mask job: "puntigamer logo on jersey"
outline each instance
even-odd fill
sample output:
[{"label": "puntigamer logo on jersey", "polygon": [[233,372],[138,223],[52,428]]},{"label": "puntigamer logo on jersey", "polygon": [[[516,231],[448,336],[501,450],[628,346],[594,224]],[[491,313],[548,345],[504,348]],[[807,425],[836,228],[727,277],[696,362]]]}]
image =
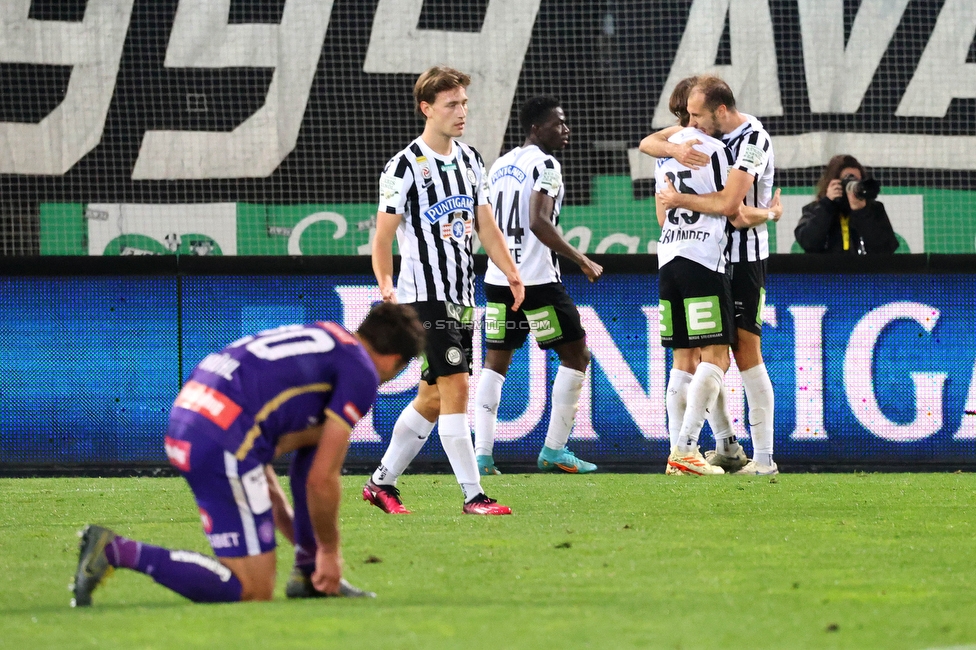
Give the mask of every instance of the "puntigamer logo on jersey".
[{"label": "puntigamer logo on jersey", "polygon": [[525,181],[526,177],[525,172],[518,167],[513,165],[507,165],[497,170],[492,176],[491,179],[491,183],[496,183],[504,177],[507,176],[512,176],[521,183]]},{"label": "puntigamer logo on jersey", "polygon": [[474,216],[474,199],[469,196],[451,196],[433,205],[424,212],[426,219],[432,224],[452,213],[461,211],[465,211]]}]

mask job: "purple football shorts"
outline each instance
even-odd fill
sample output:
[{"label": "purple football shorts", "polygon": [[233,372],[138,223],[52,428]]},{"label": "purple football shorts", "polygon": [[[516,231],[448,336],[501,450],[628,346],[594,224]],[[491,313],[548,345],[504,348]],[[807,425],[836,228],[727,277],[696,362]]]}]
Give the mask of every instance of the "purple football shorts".
[{"label": "purple football shorts", "polygon": [[211,424],[201,417],[195,416],[171,422],[165,441],[165,449],[171,464],[178,469],[189,485],[197,503],[204,531],[215,554],[219,557],[241,557],[261,554],[275,549],[275,530],[268,484],[264,465],[250,458],[239,461],[232,454],[221,447],[203,430]]}]

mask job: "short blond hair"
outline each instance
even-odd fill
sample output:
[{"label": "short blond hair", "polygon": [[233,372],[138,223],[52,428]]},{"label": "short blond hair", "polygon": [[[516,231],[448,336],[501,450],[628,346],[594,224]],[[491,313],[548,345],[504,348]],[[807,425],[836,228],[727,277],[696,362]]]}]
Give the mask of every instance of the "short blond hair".
[{"label": "short blond hair", "polygon": [[437,65],[430,68],[422,73],[416,81],[413,92],[415,103],[415,109],[418,114],[423,116],[420,106],[421,102],[433,104],[438,94],[442,92],[452,90],[459,87],[466,88],[470,85],[471,80],[469,75],[450,67]]},{"label": "short blond hair", "polygon": [[727,83],[719,77],[714,75],[700,75],[693,89],[700,91],[704,96],[704,105],[706,109],[712,112],[716,111],[721,105],[725,105],[729,111],[736,111],[736,104],[733,92]]}]

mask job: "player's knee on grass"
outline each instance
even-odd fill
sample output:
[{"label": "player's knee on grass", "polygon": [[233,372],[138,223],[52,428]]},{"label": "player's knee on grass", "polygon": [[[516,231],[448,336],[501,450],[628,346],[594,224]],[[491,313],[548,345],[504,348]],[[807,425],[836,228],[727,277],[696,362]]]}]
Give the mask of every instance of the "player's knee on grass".
[{"label": "player's knee on grass", "polygon": [[271,600],[273,596],[276,577],[276,553],[272,551],[258,555],[235,558],[220,558],[221,562],[233,572],[241,584],[241,601],[264,601]]}]

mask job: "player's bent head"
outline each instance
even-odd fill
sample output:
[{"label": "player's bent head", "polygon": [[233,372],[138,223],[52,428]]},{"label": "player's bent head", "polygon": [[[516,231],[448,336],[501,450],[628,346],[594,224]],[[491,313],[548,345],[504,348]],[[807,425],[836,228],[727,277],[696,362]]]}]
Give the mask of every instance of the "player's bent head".
[{"label": "player's bent head", "polygon": [[399,355],[404,365],[419,354],[425,347],[425,330],[419,319],[415,310],[410,305],[387,303],[380,303],[372,308],[356,332],[376,353],[383,355]]},{"label": "player's bent head", "polygon": [[560,102],[555,98],[551,96],[537,96],[526,101],[521,108],[519,114],[519,123],[525,135],[531,134],[532,126],[539,126],[547,120],[551,112],[560,106]]},{"label": "player's bent head", "polygon": [[688,95],[699,80],[699,76],[690,76],[679,81],[672,92],[669,101],[669,111],[679,120],[679,124],[683,127],[687,127],[689,123],[690,117],[687,108]]},{"label": "player's bent head", "polygon": [[704,107],[711,112],[715,112],[719,107],[724,105],[730,112],[736,110],[736,105],[734,95],[730,87],[724,80],[717,76],[713,75],[700,75],[691,90],[701,92],[704,97]]},{"label": "player's bent head", "polygon": [[421,109],[421,103],[424,102],[433,105],[439,93],[452,90],[459,87],[466,89],[470,84],[471,80],[469,75],[451,67],[438,65],[432,67],[421,73],[415,84],[413,92],[415,103],[415,110],[419,116],[424,117],[424,113]]}]

